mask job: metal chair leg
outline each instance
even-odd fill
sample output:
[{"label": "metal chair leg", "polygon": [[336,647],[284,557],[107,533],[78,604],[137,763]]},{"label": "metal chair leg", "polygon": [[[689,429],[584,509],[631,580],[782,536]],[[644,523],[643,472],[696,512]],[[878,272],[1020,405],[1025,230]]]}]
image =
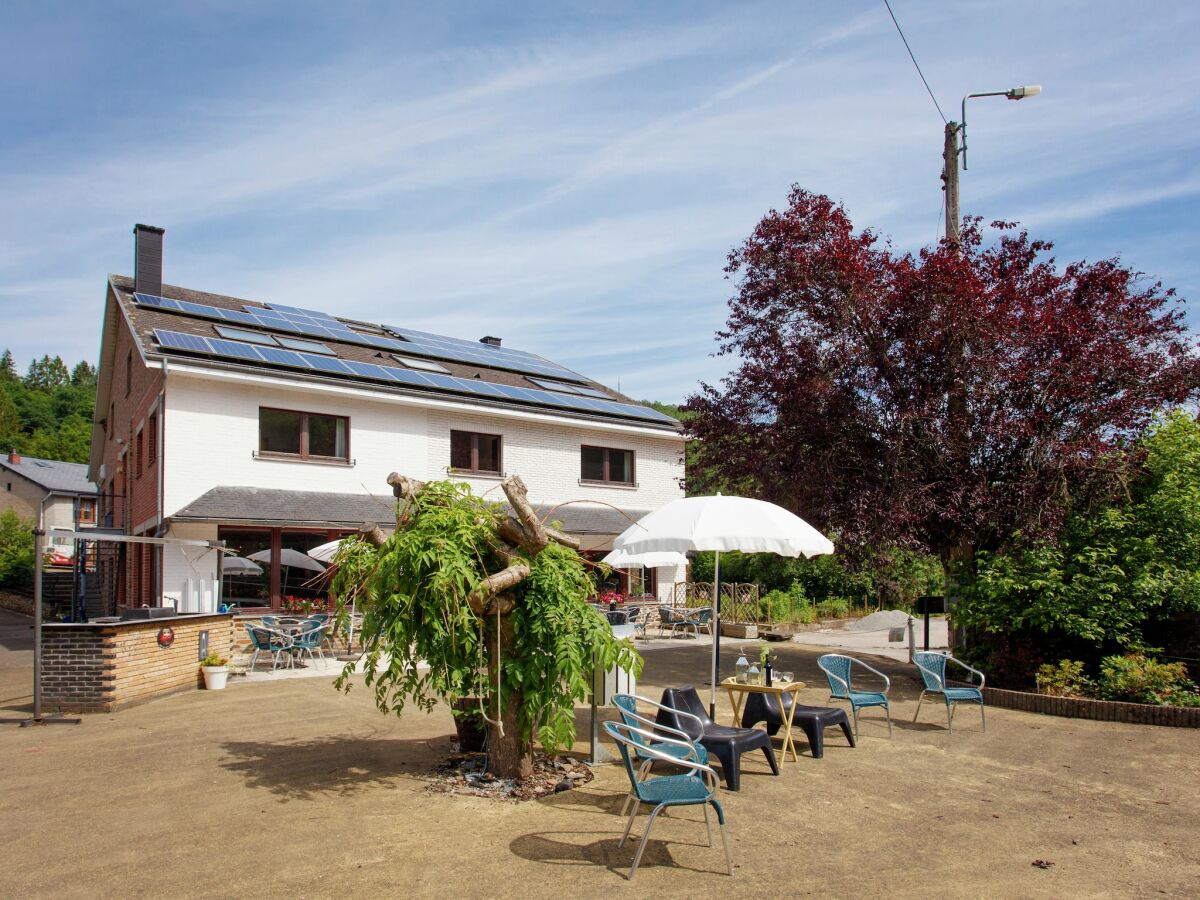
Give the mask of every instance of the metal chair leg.
[{"label": "metal chair leg", "polygon": [[261,652],[260,648],[256,648],[252,655],[252,659],[249,666],[248,672],[253,673],[260,652]]},{"label": "metal chair leg", "polygon": [[655,807],[650,816],[642,838],[637,851],[630,871],[629,880],[632,881],[635,876],[647,842],[652,826],[657,815],[664,807],[660,805]]},{"label": "metal chair leg", "polygon": [[[653,760],[647,759],[641,765],[638,770],[637,775],[639,781],[644,780],[645,775],[652,767]],[[629,805],[630,800],[635,799],[636,796],[635,789],[631,787],[631,789],[624,802],[620,813],[621,817],[625,815]]]},{"label": "metal chair leg", "polygon": [[621,838],[617,847],[623,847],[626,840],[630,832],[633,822],[636,817],[640,804],[640,803],[635,802],[631,811]]},{"label": "metal chair leg", "polygon": [[855,738],[857,742],[859,738],[858,717],[857,708],[852,702],[852,714]]},{"label": "metal chair leg", "polygon": [[892,737],[892,724],[890,716],[890,706],[885,706],[885,713],[887,717],[887,721],[889,734],[889,739],[893,738]]},{"label": "metal chair leg", "polygon": [[708,805],[706,802],[703,807],[709,847],[713,847],[713,842],[711,824],[709,817]]},{"label": "metal chair leg", "polygon": [[980,705],[982,729],[985,734],[986,732],[986,719],[984,709],[984,705],[981,701]]},{"label": "metal chair leg", "polygon": [[923,690],[919,696],[918,706],[914,715],[913,722],[916,723],[926,691]]},{"label": "metal chair leg", "polygon": [[725,823],[721,823],[720,829],[724,847],[727,864],[727,871],[730,876],[734,875],[732,859]]},{"label": "metal chair leg", "polygon": [[952,722],[953,718],[954,704],[947,702],[948,728],[948,734],[952,735]]}]

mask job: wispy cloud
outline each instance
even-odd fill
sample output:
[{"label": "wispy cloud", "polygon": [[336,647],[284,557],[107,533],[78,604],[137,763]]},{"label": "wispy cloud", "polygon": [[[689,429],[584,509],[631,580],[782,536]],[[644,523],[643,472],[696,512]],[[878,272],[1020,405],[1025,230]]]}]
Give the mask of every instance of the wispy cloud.
[{"label": "wispy cloud", "polygon": [[[507,8],[488,22],[460,11],[379,11],[380,23],[313,7],[296,14],[279,44],[251,58],[176,54],[161,87],[134,84],[99,66],[64,82],[50,123],[22,117],[0,137],[0,293],[11,343],[23,359],[49,351],[93,357],[104,273],[130,269],[132,222],[165,224],[167,280],[254,298],[282,300],[471,337],[488,331],[620,386],[635,396],[682,399],[700,379],[717,380],[728,363],[710,356],[732,286],[722,272],[725,255],[795,181],[844,201],[859,225],[872,225],[905,250],[931,242],[938,231],[941,126],[881,5],[846,11],[842,3],[762,4],[732,7]],[[1200,30],[1197,11],[1170,7],[1147,17],[1115,2],[1047,7],[1029,1],[1011,6],[909,4],[902,19],[948,112],[963,92],[1028,80],[1046,84],[1044,97],[1023,104],[985,101],[971,110],[971,169],[963,178],[964,210],[990,218],[1018,218],[1049,233],[1064,251],[1093,257],[1129,247],[1153,251],[1154,271],[1186,292],[1196,284],[1191,214],[1155,223],[1159,239],[1151,246],[1125,222],[1130,210],[1195,206],[1200,119],[1193,108],[1200,75],[1190,56]],[[124,40],[152,43],[135,18],[113,23],[85,12],[75,16],[57,51],[80,64],[119,29]],[[155,28],[200,28],[209,48],[241,39],[199,9],[167,6]],[[36,16],[11,36],[16,60],[48,26]],[[230,5],[239,27],[263,29],[265,12]]]}]

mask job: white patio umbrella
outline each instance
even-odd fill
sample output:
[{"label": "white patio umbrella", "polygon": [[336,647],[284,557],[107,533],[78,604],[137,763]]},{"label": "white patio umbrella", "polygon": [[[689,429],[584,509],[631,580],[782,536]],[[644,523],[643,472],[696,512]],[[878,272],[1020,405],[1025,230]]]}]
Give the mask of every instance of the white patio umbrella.
[{"label": "white patio umbrella", "polygon": [[687,557],[684,553],[672,551],[651,551],[643,553],[632,553],[621,550],[613,550],[600,561],[615,568],[627,568],[631,567],[652,568],[671,566],[686,565]]},{"label": "white patio umbrella", "polygon": [[710,704],[710,716],[715,715],[720,629],[720,555],[721,551],[768,552],[791,557],[810,557],[835,552],[832,542],[801,518],[777,505],[762,500],[717,494],[713,496],[682,498],[649,513],[612,541],[614,550],[637,554],[655,551],[716,551],[714,571],[715,592]]},{"label": "white patio umbrella", "polygon": [[222,575],[255,575],[262,574],[262,568],[254,562],[247,559],[236,556],[227,556],[222,562]]},{"label": "white patio umbrella", "polygon": [[[282,566],[305,569],[312,571],[321,572],[325,570],[325,566],[306,554],[291,548],[281,549],[280,562]],[[259,562],[270,562],[272,551],[268,548],[249,555],[247,559]]]},{"label": "white patio umbrella", "polygon": [[342,540],[340,538],[317,546],[308,550],[307,555],[323,563],[330,563],[340,547]]}]

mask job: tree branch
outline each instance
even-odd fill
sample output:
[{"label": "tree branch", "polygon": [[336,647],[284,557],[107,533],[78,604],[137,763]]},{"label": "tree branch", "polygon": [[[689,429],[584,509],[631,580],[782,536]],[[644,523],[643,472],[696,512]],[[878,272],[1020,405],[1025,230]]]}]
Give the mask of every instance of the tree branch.
[{"label": "tree branch", "polygon": [[387,478],[388,484],[392,486],[394,496],[409,501],[413,500],[425,485],[425,483],[393,471]]},{"label": "tree branch", "polygon": [[378,548],[383,546],[387,539],[387,535],[376,523],[364,522],[360,527],[358,531],[360,538]]},{"label": "tree branch", "polygon": [[[510,565],[502,571],[493,574],[484,579],[468,597],[467,602],[475,613],[483,614],[487,606],[492,606],[491,613],[495,613],[497,604],[487,603],[495,596],[514,587],[532,574],[529,566],[521,561]],[[501,609],[500,614],[511,611],[513,604],[510,599],[507,610]]]},{"label": "tree branch", "polygon": [[501,485],[512,506],[525,533],[525,540],[520,544],[533,555],[540,553],[549,542],[550,538],[541,522],[536,515],[528,500],[527,489],[520,477],[514,474],[505,478]]}]

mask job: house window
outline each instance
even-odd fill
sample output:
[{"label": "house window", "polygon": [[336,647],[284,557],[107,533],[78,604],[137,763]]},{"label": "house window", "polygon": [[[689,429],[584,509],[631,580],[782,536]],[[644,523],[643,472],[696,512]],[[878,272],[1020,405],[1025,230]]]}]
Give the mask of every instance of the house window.
[{"label": "house window", "polygon": [[260,433],[259,454],[322,460],[349,460],[349,421],[347,417],[269,408],[260,408]]},{"label": "house window", "polygon": [[147,432],[147,459],[148,463],[154,463],[157,458],[157,412],[149,417]]},{"label": "house window", "polygon": [[502,470],[501,463],[501,436],[497,435],[451,430],[451,466],[455,471],[494,474],[500,474]]},{"label": "house window", "polygon": [[143,429],[138,429],[135,440],[135,477],[140,478],[143,470]]},{"label": "house window", "polygon": [[127,351],[126,368],[125,391],[125,397],[129,397],[132,389],[132,351]]},{"label": "house window", "polygon": [[632,485],[634,481],[634,451],[583,445],[581,449],[581,481],[622,484]]},{"label": "house window", "polygon": [[96,501],[92,499],[80,499],[79,504],[79,524],[96,525]]}]

